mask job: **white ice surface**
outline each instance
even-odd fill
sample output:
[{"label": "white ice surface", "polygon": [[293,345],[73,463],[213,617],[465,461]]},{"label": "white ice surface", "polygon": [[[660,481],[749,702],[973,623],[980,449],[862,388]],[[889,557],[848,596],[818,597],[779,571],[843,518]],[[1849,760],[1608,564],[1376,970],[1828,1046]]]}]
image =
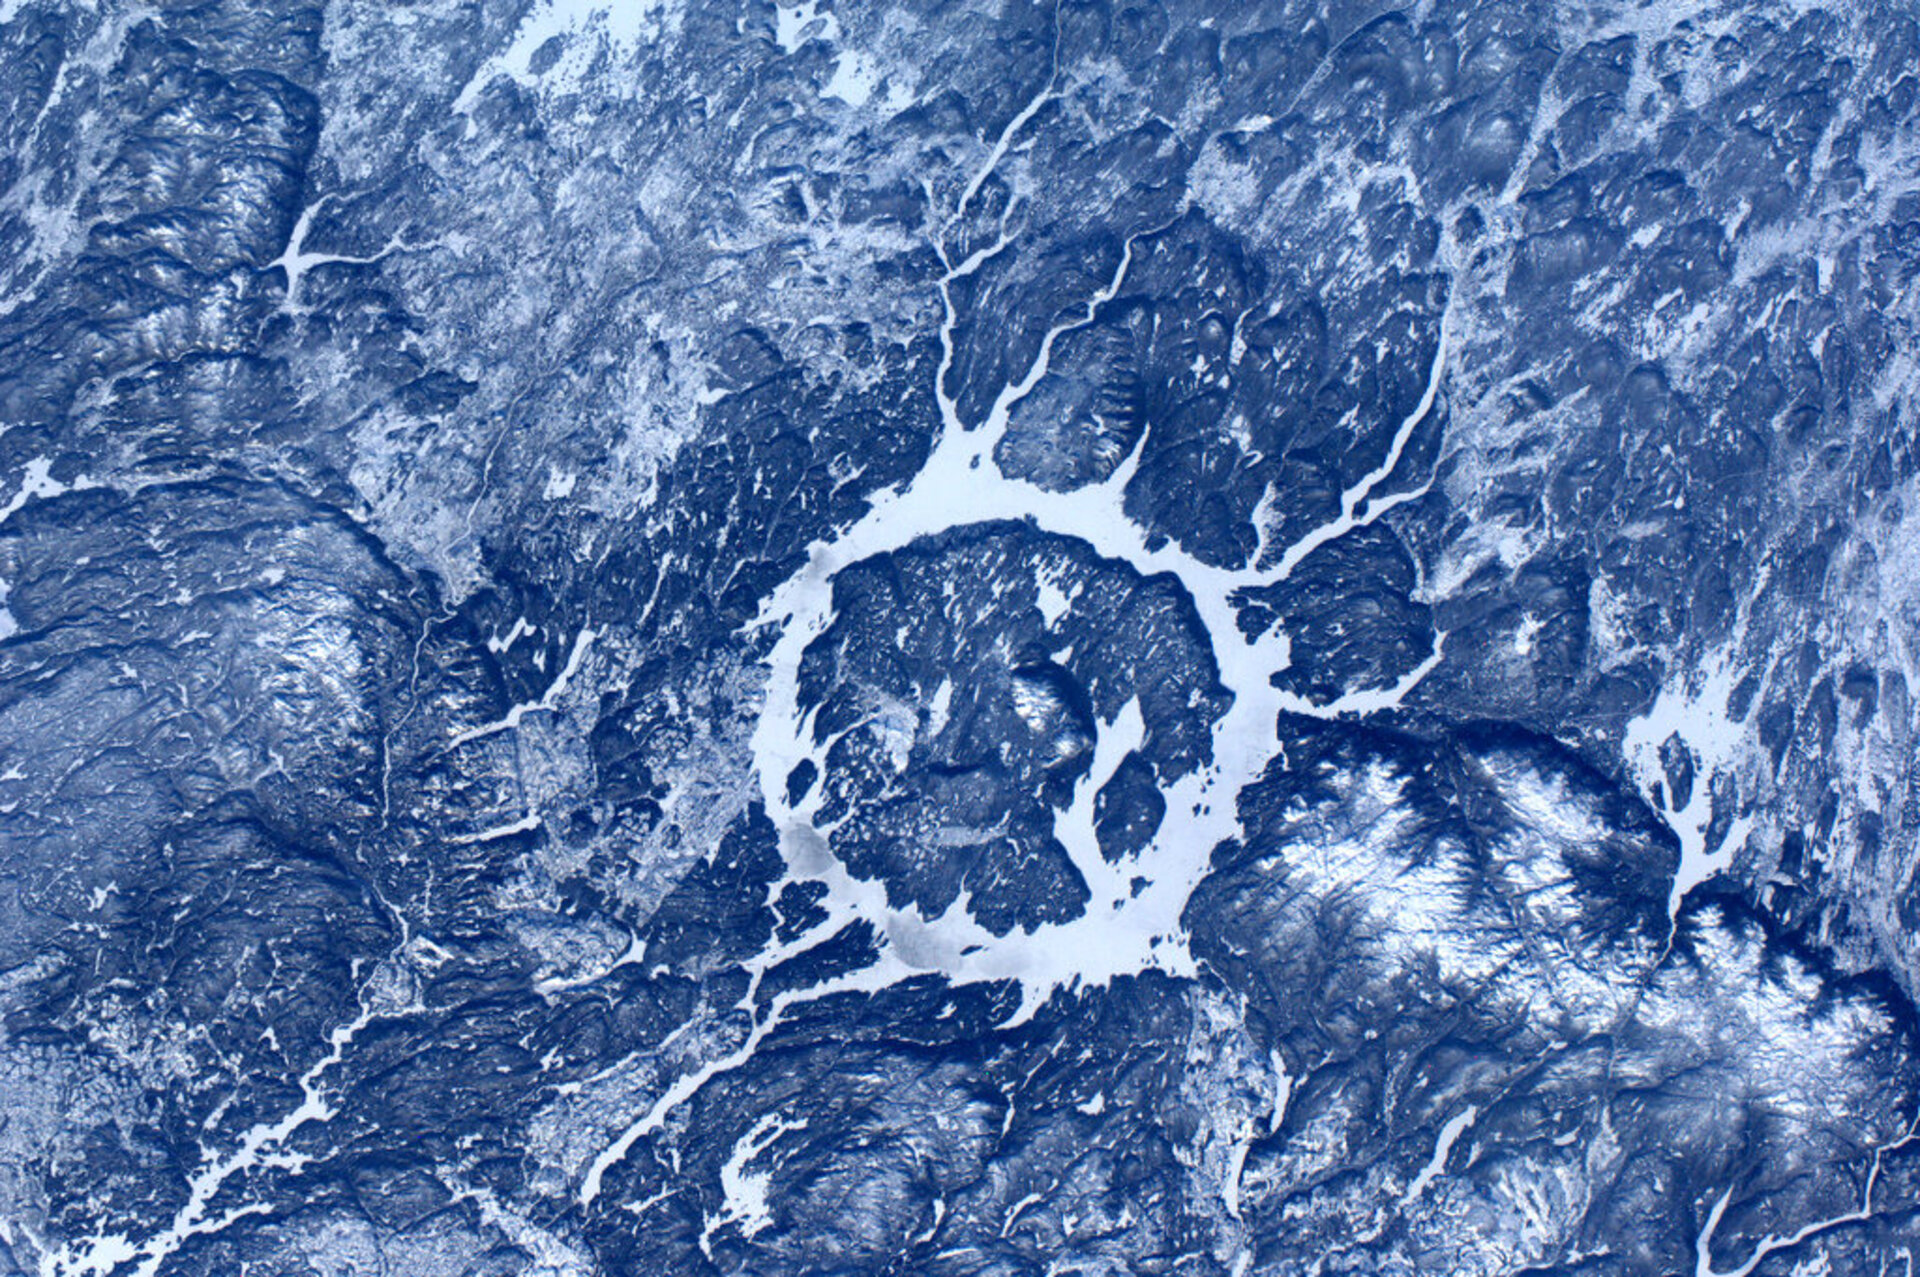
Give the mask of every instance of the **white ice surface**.
[{"label": "white ice surface", "polygon": [[867,56],[857,51],[843,51],[838,55],[831,78],[822,91],[822,96],[840,99],[856,107],[863,106],[869,101],[881,78],[880,70]]},{"label": "white ice surface", "polygon": [[[1711,781],[1736,763],[1746,745],[1746,725],[1733,718],[1728,705],[1740,674],[1728,650],[1722,650],[1700,670],[1669,681],[1646,714],[1629,722],[1622,743],[1628,766],[1645,793],[1660,783],[1664,797],[1663,815],[1680,842],[1681,858],[1670,892],[1669,913],[1675,915],[1687,893],[1725,868],[1732,852],[1741,846],[1753,824],[1751,817],[1739,817],[1716,848],[1707,847],[1707,835],[1712,816]],[[1659,747],[1676,733],[1693,755],[1694,782],[1687,802],[1679,806],[1666,783]]]},{"label": "white ice surface", "polygon": [[1731,1202],[1732,1188],[1726,1189],[1716,1201],[1696,1241],[1696,1277],[1748,1277],[1771,1254],[1793,1248],[1821,1233],[1846,1224],[1865,1222],[1873,1217],[1875,1191],[1885,1155],[1902,1148],[1920,1138],[1920,1117],[1902,1137],[1874,1149],[1859,1208],[1812,1222],[1787,1235],[1769,1234],[1760,1240],[1745,1260],[1736,1268],[1722,1271],[1714,1268],[1711,1253],[1713,1239]]},{"label": "white ice surface", "polygon": [[3,524],[34,498],[48,499],[72,492],[99,486],[85,475],[77,476],[70,484],[51,478],[52,459],[40,455],[26,464],[20,485],[6,505],[0,508],[0,524]]},{"label": "white ice surface", "polygon": [[[542,0],[524,18],[505,50],[484,62],[456,97],[452,109],[457,114],[469,114],[481,91],[498,76],[507,76],[522,86],[561,92],[577,90],[600,48],[626,53],[678,27],[680,8],[661,0]],[[531,71],[532,58],[548,41],[559,37],[566,41],[557,59],[538,76]]]},{"label": "white ice surface", "polygon": [[303,209],[280,255],[266,264],[267,269],[278,268],[284,272],[286,291],[280,308],[283,313],[298,315],[306,313],[301,297],[305,275],[315,267],[331,264],[368,265],[377,264],[396,252],[413,251],[435,245],[413,245],[396,233],[383,248],[368,257],[312,252],[306,250],[305,243],[315,217],[334,197],[323,195]]},{"label": "white ice surface", "polygon": [[810,40],[816,38],[831,41],[837,38],[839,31],[838,21],[831,11],[824,10],[817,0],[803,0],[795,5],[775,5],[775,37],[783,52],[792,54]]},{"label": "white ice surface", "polygon": [[527,713],[554,711],[583,663],[589,649],[599,633],[588,626],[579,631],[569,653],[566,664],[539,700],[513,705],[502,718],[479,726],[457,731],[450,742],[456,746],[502,732],[516,729]]},{"label": "white ice surface", "polygon": [[1404,1207],[1417,1200],[1444,1171],[1452,1150],[1461,1135],[1477,1121],[1479,1108],[1470,1104],[1467,1108],[1444,1123],[1437,1136],[1431,1157],[1400,1197],[1400,1205]]},{"label": "white ice surface", "polygon": [[706,1217],[699,1241],[702,1252],[712,1259],[711,1240],[714,1233],[729,1224],[737,1224],[745,1237],[751,1238],[773,1222],[767,1195],[771,1182],[771,1172],[749,1172],[745,1167],[787,1131],[805,1129],[805,1121],[790,1122],[775,1112],[763,1116],[738,1141],[719,1173],[724,1202],[720,1213]]},{"label": "white ice surface", "polygon": [[275,1209],[270,1202],[252,1202],[235,1206],[217,1215],[208,1214],[211,1201],[230,1183],[256,1167],[277,1167],[297,1172],[308,1160],[301,1154],[279,1150],[295,1132],[309,1124],[330,1122],[336,1111],[321,1083],[323,1075],[340,1063],[348,1046],[373,1017],[371,1006],[364,1003],[356,1019],[330,1031],[328,1052],[296,1080],[302,1094],[302,1102],[275,1122],[257,1124],[242,1137],[238,1147],[224,1156],[207,1155],[200,1170],[188,1182],[188,1198],[167,1228],[136,1247],[123,1233],[101,1234],[77,1241],[44,1256],[40,1265],[41,1277],[104,1277],[132,1262],[134,1277],[155,1277],[166,1260],[192,1237],[220,1232],[238,1220]]}]

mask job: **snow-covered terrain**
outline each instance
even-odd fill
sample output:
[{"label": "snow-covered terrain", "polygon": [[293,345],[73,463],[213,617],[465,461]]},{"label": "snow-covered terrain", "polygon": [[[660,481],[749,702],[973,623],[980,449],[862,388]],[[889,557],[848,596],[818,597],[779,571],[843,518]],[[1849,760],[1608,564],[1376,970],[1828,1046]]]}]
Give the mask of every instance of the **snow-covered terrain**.
[{"label": "snow-covered terrain", "polygon": [[1920,13],[1890,0],[875,4],[592,0],[159,6],[0,0],[0,1271],[47,1277],[376,1274],[1648,1274],[1911,1274],[1920,1232],[1920,451]]}]

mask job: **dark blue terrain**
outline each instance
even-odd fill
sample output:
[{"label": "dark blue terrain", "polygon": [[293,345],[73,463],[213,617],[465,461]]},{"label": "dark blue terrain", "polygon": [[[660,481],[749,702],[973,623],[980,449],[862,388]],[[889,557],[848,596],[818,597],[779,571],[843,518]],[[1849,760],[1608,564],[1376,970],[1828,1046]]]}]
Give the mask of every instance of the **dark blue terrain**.
[{"label": "dark blue terrain", "polygon": [[1920,11],[1904,0],[1527,0],[697,4],[682,0],[0,1],[0,1276],[1285,1277],[1301,1274],[1913,1277],[1920,1211]]}]

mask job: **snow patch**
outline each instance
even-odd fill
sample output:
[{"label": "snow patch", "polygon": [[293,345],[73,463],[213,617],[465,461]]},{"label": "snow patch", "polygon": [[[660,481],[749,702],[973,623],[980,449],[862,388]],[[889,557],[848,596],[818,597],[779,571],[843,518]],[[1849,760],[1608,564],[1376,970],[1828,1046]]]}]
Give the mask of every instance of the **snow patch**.
[{"label": "snow patch", "polygon": [[1037,604],[1046,625],[1050,630],[1067,611],[1070,603],[1070,596],[1060,589],[1054,576],[1042,573],[1037,578]]}]

